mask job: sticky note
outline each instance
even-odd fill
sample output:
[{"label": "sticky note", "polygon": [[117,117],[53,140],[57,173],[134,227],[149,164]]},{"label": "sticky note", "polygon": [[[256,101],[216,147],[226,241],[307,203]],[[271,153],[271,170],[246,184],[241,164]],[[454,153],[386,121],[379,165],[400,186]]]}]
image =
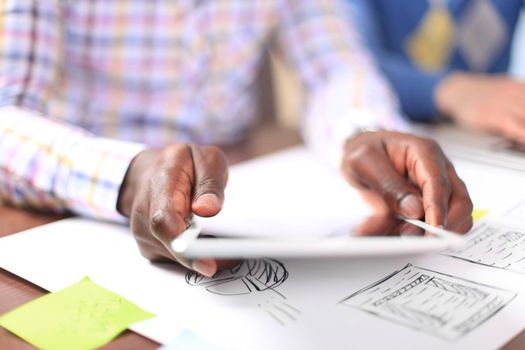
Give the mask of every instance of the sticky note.
[{"label": "sticky note", "polygon": [[184,329],[179,334],[174,340],[173,342],[159,349],[160,350],[176,350],[180,349],[189,350],[199,350],[203,349],[212,350],[230,350],[216,345],[208,341],[190,330]]},{"label": "sticky note", "polygon": [[91,281],[87,276],[81,281],[62,290],[42,296],[15,309],[0,317],[0,325],[38,348],[58,350],[93,349],[104,345],[126,329],[131,324],[154,317],[151,313],[145,311],[131,302]]},{"label": "sticky note", "polygon": [[489,210],[483,209],[474,208],[473,212],[472,213],[473,220],[474,222],[479,220],[487,216],[490,212]]}]

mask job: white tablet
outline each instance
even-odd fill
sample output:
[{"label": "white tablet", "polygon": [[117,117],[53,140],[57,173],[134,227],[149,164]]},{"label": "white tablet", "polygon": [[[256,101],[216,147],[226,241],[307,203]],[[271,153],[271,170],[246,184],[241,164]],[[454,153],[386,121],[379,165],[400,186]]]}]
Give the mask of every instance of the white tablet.
[{"label": "white tablet", "polygon": [[426,225],[420,221],[414,220],[404,220],[390,216],[372,216],[366,218],[350,227],[342,228],[336,232],[302,237],[296,235],[290,236],[283,232],[280,236],[274,232],[270,235],[254,235],[252,231],[249,236],[244,237],[237,232],[235,235],[209,235],[192,226],[183,239],[173,241],[170,246],[174,253],[189,258],[205,257],[224,258],[280,257],[293,258],[316,257],[346,257],[389,256],[426,253],[448,249],[456,249],[462,244],[463,240],[459,234]]}]

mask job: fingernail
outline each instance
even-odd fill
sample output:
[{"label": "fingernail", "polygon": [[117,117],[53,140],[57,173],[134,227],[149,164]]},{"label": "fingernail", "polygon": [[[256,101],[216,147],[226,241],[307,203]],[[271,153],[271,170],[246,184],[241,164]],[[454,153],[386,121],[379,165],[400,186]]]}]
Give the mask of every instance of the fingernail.
[{"label": "fingernail", "polygon": [[423,214],[423,208],[421,200],[417,196],[413,194],[409,194],[402,198],[399,204],[400,210],[401,210],[401,214],[407,217],[416,219],[421,217]]},{"label": "fingernail", "polygon": [[207,259],[198,259],[200,260],[195,260],[192,265],[192,268],[197,272],[207,277],[213,277],[217,271],[217,266],[215,262],[215,261]]},{"label": "fingernail", "polygon": [[201,195],[196,199],[195,204],[202,205],[207,207],[220,208],[222,205],[219,199],[215,194],[210,193],[206,193]]}]

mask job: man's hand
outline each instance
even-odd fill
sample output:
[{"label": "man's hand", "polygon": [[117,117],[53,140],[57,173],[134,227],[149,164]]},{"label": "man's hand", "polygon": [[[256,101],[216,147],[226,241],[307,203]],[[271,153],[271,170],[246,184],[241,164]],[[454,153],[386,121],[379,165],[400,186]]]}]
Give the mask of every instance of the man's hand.
[{"label": "man's hand", "polygon": [[360,189],[365,198],[377,209],[384,212],[389,211],[409,218],[420,219],[424,218],[427,223],[434,226],[441,226],[457,232],[466,232],[472,227],[472,203],[465,185],[458,177],[452,165],[436,142],[397,132],[378,131],[360,133],[350,139],[345,146],[345,152],[341,169],[349,182]]},{"label": "man's hand", "polygon": [[515,81],[508,77],[502,76],[489,76],[457,73],[453,73],[442,81],[436,92],[436,103],[439,110],[444,114],[449,116],[460,124],[470,128],[499,134],[511,140],[524,144],[525,140],[525,83]]},{"label": "man's hand", "polygon": [[186,229],[193,213],[197,215],[207,217],[216,215],[222,208],[227,177],[227,160],[218,148],[182,144],[168,147],[161,150],[146,150],[135,157],[130,166],[120,192],[118,210],[126,216],[131,218],[131,228],[143,256],[153,261],[173,260],[208,277],[213,276],[218,268],[218,262],[212,259],[198,259],[194,261],[188,261],[170,253],[163,244],[161,237],[170,242]]}]

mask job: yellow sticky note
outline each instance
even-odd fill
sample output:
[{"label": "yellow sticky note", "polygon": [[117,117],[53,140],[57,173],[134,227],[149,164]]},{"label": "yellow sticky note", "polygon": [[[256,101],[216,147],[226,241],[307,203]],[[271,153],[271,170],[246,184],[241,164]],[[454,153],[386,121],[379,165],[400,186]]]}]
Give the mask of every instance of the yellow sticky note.
[{"label": "yellow sticky note", "polygon": [[0,325],[38,348],[58,350],[93,349],[104,345],[126,329],[131,324],[154,317],[151,313],[145,311],[131,302],[93,282],[86,276],[82,281],[57,292],[48,294],[25,304],[0,317]]},{"label": "yellow sticky note", "polygon": [[479,209],[475,208],[472,213],[472,217],[474,222],[479,220],[487,216],[490,212],[489,210],[483,209]]}]

